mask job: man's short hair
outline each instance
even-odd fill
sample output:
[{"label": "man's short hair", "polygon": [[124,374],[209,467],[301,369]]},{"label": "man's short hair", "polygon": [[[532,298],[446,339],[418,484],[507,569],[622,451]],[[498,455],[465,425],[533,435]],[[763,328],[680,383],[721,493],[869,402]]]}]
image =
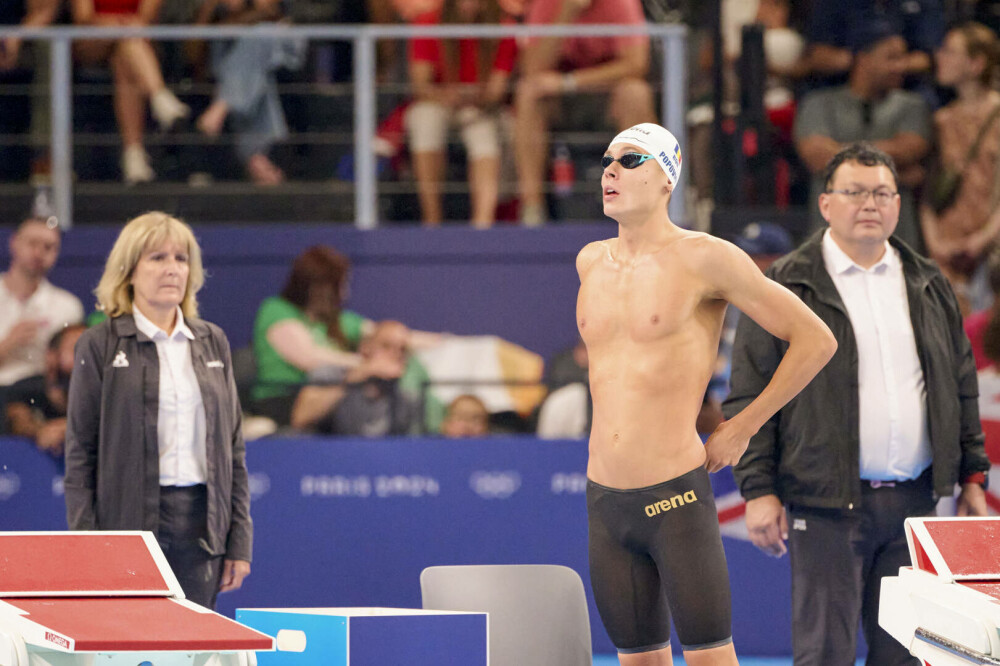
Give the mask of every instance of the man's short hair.
[{"label": "man's short hair", "polygon": [[855,142],[840,150],[827,164],[824,171],[824,191],[829,191],[838,168],[845,162],[855,162],[867,167],[886,166],[891,172],[895,186],[899,188],[899,177],[893,159],[885,152],[866,142]]},{"label": "man's short hair", "polygon": [[901,26],[882,14],[873,10],[865,14],[849,39],[849,45],[852,52],[856,54],[870,51],[882,42],[893,37],[902,37]]}]

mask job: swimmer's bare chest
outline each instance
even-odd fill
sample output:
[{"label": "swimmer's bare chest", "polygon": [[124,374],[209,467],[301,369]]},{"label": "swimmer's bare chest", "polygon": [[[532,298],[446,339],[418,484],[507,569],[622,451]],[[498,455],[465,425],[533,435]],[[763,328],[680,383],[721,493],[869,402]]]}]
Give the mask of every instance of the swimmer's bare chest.
[{"label": "swimmer's bare chest", "polygon": [[582,280],[577,306],[577,325],[588,350],[591,389],[594,405],[589,475],[601,484],[600,476],[613,487],[636,487],[653,475],[672,474],[677,466],[692,469],[704,454],[694,426],[707,382],[714,366],[725,303],[706,296],[705,281],[666,254],[626,267],[607,257],[597,260]]}]

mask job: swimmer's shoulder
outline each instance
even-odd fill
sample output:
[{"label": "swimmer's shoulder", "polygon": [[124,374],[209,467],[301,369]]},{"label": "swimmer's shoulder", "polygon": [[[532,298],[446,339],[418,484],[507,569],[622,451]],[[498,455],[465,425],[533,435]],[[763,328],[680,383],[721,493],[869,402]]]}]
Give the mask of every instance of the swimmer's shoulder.
[{"label": "swimmer's shoulder", "polygon": [[611,239],[590,242],[580,250],[577,256],[576,262],[576,266],[579,276],[582,278],[598,260],[609,252],[609,244]]},{"label": "swimmer's shoulder", "polygon": [[703,232],[683,230],[682,235],[671,244],[671,259],[680,259],[690,268],[698,273],[723,271],[735,261],[743,262],[748,259],[747,255],[730,241]]}]

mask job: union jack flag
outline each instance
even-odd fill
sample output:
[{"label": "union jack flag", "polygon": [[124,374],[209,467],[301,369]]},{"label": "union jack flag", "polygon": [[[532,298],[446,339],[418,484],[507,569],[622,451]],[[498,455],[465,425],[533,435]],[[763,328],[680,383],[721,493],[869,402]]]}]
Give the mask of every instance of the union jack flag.
[{"label": "union jack flag", "polygon": [[711,479],[714,493],[721,533],[727,537],[744,540],[750,540],[744,519],[745,511],[745,504],[738,490],[731,468],[727,468],[713,475]]}]

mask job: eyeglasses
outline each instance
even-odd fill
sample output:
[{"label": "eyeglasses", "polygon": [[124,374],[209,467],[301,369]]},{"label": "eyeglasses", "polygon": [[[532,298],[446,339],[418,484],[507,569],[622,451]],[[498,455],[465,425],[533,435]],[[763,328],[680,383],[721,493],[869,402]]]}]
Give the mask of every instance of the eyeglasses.
[{"label": "eyeglasses", "polygon": [[601,159],[601,165],[603,169],[607,169],[611,164],[617,161],[626,169],[634,169],[649,159],[653,159],[653,155],[634,153],[626,153],[616,159],[609,155],[604,155]]},{"label": "eyeglasses", "polygon": [[864,204],[868,199],[872,195],[877,206],[885,206],[889,204],[898,193],[887,189],[869,190],[865,189],[859,190],[852,190],[841,189],[837,190],[828,190],[827,193],[833,193],[845,195],[853,204]]}]

